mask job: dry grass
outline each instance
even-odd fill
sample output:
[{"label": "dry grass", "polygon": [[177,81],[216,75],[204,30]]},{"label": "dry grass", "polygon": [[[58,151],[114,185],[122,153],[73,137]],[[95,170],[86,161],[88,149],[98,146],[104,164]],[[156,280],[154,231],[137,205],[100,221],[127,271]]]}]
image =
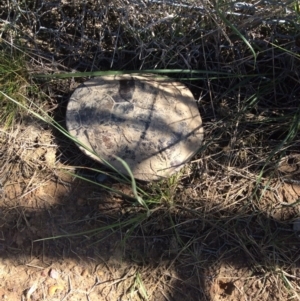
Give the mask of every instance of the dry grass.
[{"label": "dry grass", "polygon": [[[143,207],[93,185],[88,186],[89,192],[78,192],[77,205],[95,207],[93,214],[83,215],[72,208],[73,204],[58,206],[53,198],[47,209],[53,219],[63,216],[58,222],[58,229],[31,236],[31,241],[51,236],[64,238],[43,242],[43,254],[58,259],[47,248],[56,250],[57,254],[69,244],[82,259],[79,247],[99,253],[106,258],[97,248],[109,247],[107,240],[120,242],[117,249],[106,262],[110,277],[102,291],[106,298],[113,289],[115,299],[125,296],[130,300],[182,300],[183,296],[190,300],[300,300],[299,237],[292,227],[299,217],[300,179],[299,97],[300,93],[300,25],[299,2],[287,1],[283,6],[273,1],[257,3],[254,16],[251,7],[238,7],[228,1],[191,1],[187,4],[158,1],[132,1],[68,2],[56,3],[44,0],[40,2],[9,1],[0,5],[1,33],[1,44],[14,50],[18,45],[26,55],[27,71],[39,91],[32,94],[21,93],[36,99],[42,95],[44,109],[60,124],[64,125],[64,112],[69,95],[82,79],[36,79],[34,73],[80,72],[102,70],[186,69],[206,71],[198,75],[175,74],[174,77],[181,78],[191,89],[199,106],[205,129],[205,141],[198,153],[183,173],[163,182],[137,185],[145,192],[141,194],[152,213],[148,218]],[[72,143],[56,130],[43,129],[30,143],[18,134],[26,118],[24,113],[13,129],[1,131],[0,162],[12,179],[16,179],[18,170],[29,170],[31,181],[25,179],[19,197],[53,178],[63,185],[67,185],[59,170],[63,166],[72,170],[78,165],[90,168],[102,168],[83,156]],[[133,197],[130,186],[113,181],[105,184]],[[21,216],[20,210],[3,219],[3,230],[12,225],[19,229],[13,221]],[[11,183],[5,177],[1,181],[3,192]],[[78,232],[85,232],[80,238],[69,236]],[[7,203],[1,205],[7,214],[10,210]],[[21,206],[19,199],[15,197],[13,206]],[[39,152],[34,157],[31,150],[34,146]],[[55,147],[55,161],[50,147]],[[60,210],[64,210],[70,214],[61,215]],[[93,171],[85,169],[93,177]],[[41,216],[47,220],[45,212]],[[94,203],[101,199],[100,205]]]}]

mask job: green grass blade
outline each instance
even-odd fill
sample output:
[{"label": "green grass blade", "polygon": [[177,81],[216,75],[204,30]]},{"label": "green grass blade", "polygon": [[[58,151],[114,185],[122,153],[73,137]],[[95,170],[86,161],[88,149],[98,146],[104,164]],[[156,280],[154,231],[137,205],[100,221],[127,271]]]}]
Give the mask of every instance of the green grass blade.
[{"label": "green grass blade", "polygon": [[132,73],[139,74],[151,73],[156,74],[172,74],[176,73],[183,74],[201,74],[218,75],[229,76],[230,74],[223,72],[216,71],[200,70],[177,69],[148,69],[144,70],[137,70],[115,71],[103,71],[81,72],[76,72],[72,73],[70,72],[66,73],[44,74],[37,74],[31,75],[35,78],[70,78],[77,77],[100,76],[112,76],[126,74],[134,74]]},{"label": "green grass blade", "polygon": [[136,199],[147,211],[147,216],[150,216],[151,213],[146,203],[141,196],[140,197],[137,191],[137,187],[135,179],[130,168],[126,162],[122,159],[120,157],[114,156],[118,161],[122,163],[122,164],[128,173],[131,179],[132,190],[134,195]]},{"label": "green grass blade", "polygon": [[255,51],[251,45],[248,41],[234,25],[226,19],[226,18],[220,10],[219,7],[219,1],[217,1],[217,3],[216,10],[219,16],[226,25],[231,28],[233,32],[239,36],[241,40],[245,43],[252,53],[254,58],[254,66],[256,65],[257,57],[257,55]]}]

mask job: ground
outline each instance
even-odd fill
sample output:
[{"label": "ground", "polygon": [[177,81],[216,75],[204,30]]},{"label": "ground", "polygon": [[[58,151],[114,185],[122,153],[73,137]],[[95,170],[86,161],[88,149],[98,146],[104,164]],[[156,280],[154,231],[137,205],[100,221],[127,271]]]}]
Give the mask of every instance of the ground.
[{"label": "ground", "polygon": [[[121,300],[152,300],[159,301],[204,300],[209,301],[300,300],[299,213],[300,208],[299,65],[299,9],[295,3],[286,8],[270,1],[251,6],[249,15],[240,7],[233,11],[229,1],[216,6],[213,1],[190,1],[195,7],[181,4],[122,0],[89,2],[73,1],[15,1],[0,3],[0,89],[26,105],[26,109],[13,111],[16,118],[0,125],[0,300]],[[131,183],[107,176],[99,182],[99,171],[108,172],[106,168],[85,156],[74,143],[62,133],[57,125],[65,127],[66,105],[75,88],[91,74],[78,77],[75,72],[113,70],[145,70],[165,69],[166,74],[185,83],[192,92],[202,117],[205,136],[198,153],[179,173],[164,181],[151,183],[137,182],[139,191],[150,211],[136,201]],[[67,79],[41,78],[38,74],[50,75],[69,71]],[[166,73],[173,69],[198,70],[196,74]],[[1,98],[1,115],[10,102],[5,98]],[[46,118],[38,118],[37,112]]]},{"label": "ground", "polygon": [[[56,159],[57,147],[51,130],[39,122],[29,119],[32,124],[13,132],[13,137],[8,133],[1,133],[3,145],[15,145],[9,160],[5,167],[7,178],[2,188],[1,211],[1,300],[112,300],[140,300],[149,296],[151,300],[222,300],[288,300],[287,290],[270,282],[269,277],[298,277],[299,268],[292,270],[293,275],[286,274],[281,267],[281,256],[298,257],[299,240],[292,230],[292,224],[278,224],[277,220],[287,220],[299,207],[289,207],[300,195],[299,185],[284,183],[276,187],[279,200],[273,200],[274,195],[267,191],[261,209],[263,226],[259,229],[257,218],[248,216],[247,220],[233,212],[214,224],[214,220],[203,220],[187,210],[184,204],[192,198],[197,199],[201,198],[196,187],[183,190],[178,187],[178,192],[185,201],[168,207],[161,205],[160,212],[147,219],[140,209],[133,209],[129,202],[91,183],[75,178],[59,167]],[[258,266],[251,266],[251,256],[257,257],[256,252],[262,253],[261,262],[255,258],[256,263],[266,266],[265,259],[276,260],[278,271],[264,271]],[[281,170],[287,174],[295,165],[296,159],[282,163]],[[111,181],[109,185],[130,195],[130,187]],[[132,216],[141,220],[133,230],[131,225],[121,227],[120,223],[128,221]],[[248,242],[243,253],[235,240],[246,237]],[[264,236],[265,226],[275,230],[270,238]],[[286,245],[282,255],[276,251],[276,243]],[[176,220],[177,231],[172,231],[171,219]],[[74,236],[67,235],[82,232],[86,234]],[[234,219],[234,229],[229,227]],[[179,225],[184,218],[186,225]],[[242,188],[239,193],[245,195]],[[106,227],[114,224],[114,228]]]}]

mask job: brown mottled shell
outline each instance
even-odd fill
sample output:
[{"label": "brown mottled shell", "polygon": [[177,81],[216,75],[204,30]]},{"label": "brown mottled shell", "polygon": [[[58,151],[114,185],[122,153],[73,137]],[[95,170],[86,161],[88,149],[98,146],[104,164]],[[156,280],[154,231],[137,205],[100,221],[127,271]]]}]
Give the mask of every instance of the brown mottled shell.
[{"label": "brown mottled shell", "polygon": [[77,88],[72,95],[68,104],[66,120],[68,131],[86,147],[79,146],[82,151],[92,158],[103,163],[107,162],[123,174],[128,174],[121,162],[116,157],[123,159],[129,166],[135,178],[146,181],[157,180],[168,177],[181,168],[199,149],[203,140],[203,132],[202,121],[195,101],[192,94],[185,85],[165,77],[158,78],[151,74],[143,75],[133,74],[129,75],[109,76],[97,77],[87,81]]}]

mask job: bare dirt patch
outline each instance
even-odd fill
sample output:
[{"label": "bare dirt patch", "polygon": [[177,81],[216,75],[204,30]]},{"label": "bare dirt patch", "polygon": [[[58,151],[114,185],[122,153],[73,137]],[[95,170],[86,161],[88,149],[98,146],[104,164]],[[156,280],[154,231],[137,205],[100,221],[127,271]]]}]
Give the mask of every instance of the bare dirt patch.
[{"label": "bare dirt patch", "polygon": [[[247,199],[253,192],[256,180],[248,170],[237,170],[228,177],[229,166],[227,153],[216,161],[206,158],[194,161],[187,170],[181,181],[166,184],[168,195],[161,195],[161,203],[151,217],[147,218],[144,211],[133,201],[122,197],[92,183],[74,177],[68,172],[76,172],[76,168],[60,163],[61,151],[66,142],[64,138],[55,135],[52,129],[39,121],[29,118],[11,131],[1,130],[1,232],[0,251],[1,259],[1,275],[0,298],[6,300],[117,300],[160,300],[201,300],[232,301],[253,299],[258,300],[286,300],[294,295],[299,281],[298,252],[300,241],[293,229],[293,221],[299,213],[298,156],[294,155],[282,159],[277,171],[281,178],[264,177],[261,182],[262,187],[251,205]],[[128,195],[133,196],[130,186],[107,179],[105,184]],[[81,162],[82,155],[75,145],[69,147]],[[195,172],[202,172],[202,181],[196,180]],[[93,174],[86,170],[87,180],[93,180]],[[155,184],[151,193],[158,194]],[[220,191],[228,191],[221,198]],[[289,288],[283,285],[287,281]],[[203,167],[210,165],[209,170]]]},{"label": "bare dirt patch", "polygon": [[[190,188],[184,192],[180,189],[173,208],[162,207],[163,214],[154,215],[149,219],[141,219],[136,228],[121,226],[100,231],[95,230],[139,216],[142,212],[138,208],[134,209],[129,202],[95,185],[75,178],[48,164],[45,154],[52,152],[54,142],[50,130],[44,129],[39,133],[28,125],[33,135],[24,135],[26,131],[18,130],[22,138],[16,136],[15,151],[22,154],[14,161],[14,169],[9,169],[10,177],[2,183],[1,216],[1,300],[56,300],[139,300],[146,299],[146,293],[151,300],[211,300],[215,301],[260,300],[286,300],[290,297],[286,288],[274,284],[271,278],[284,277],[293,280],[298,279],[299,269],[290,269],[291,275],[281,269],[279,257],[275,259],[278,265],[276,271],[266,270],[258,265],[272,269],[273,256],[286,256],[291,259],[296,256],[299,244],[290,227],[279,223],[267,216],[261,219],[264,224],[259,228],[260,218],[249,215],[247,219],[232,215],[216,219],[209,211],[218,205],[218,201],[210,203],[210,210],[204,202],[201,206],[201,195],[197,188]],[[266,194],[263,204],[275,206],[274,217],[282,219],[295,213],[295,209],[284,206],[278,209],[271,195]],[[288,193],[300,193],[284,183],[280,189],[282,202],[290,204],[294,197],[290,198]],[[191,212],[193,206],[191,198],[198,199],[197,205],[208,212],[206,218]],[[22,170],[31,164],[41,165],[29,178]],[[111,186],[130,194],[130,188],[119,183],[110,182]],[[180,197],[190,204],[190,209],[175,207]],[[269,241],[265,241],[265,227],[274,229],[273,236]],[[69,234],[87,232],[78,236],[65,236]],[[36,241],[48,237],[61,237],[55,239]],[[240,244],[246,247],[243,253],[240,248]],[[271,262],[264,262],[268,257]],[[176,224],[176,231],[172,230]]]}]

